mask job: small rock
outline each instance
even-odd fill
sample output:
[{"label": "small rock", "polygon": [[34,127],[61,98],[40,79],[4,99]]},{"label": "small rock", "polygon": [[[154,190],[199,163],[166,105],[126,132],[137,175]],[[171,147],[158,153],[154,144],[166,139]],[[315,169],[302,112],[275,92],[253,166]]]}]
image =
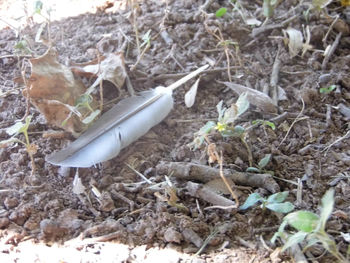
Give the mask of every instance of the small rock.
[{"label": "small rock", "polygon": [[105,212],[109,212],[116,208],[115,207],[114,202],[109,192],[103,192],[100,198],[100,203],[99,210]]},{"label": "small rock", "polygon": [[201,247],[203,243],[203,239],[196,233],[191,229],[187,228],[185,228],[182,232],[184,239],[192,243],[197,247],[199,248]]},{"label": "small rock", "polygon": [[39,225],[40,218],[39,220],[39,218],[35,216],[31,216],[25,223],[23,226],[26,230],[28,230],[32,231],[38,229]]},{"label": "small rock", "polygon": [[171,227],[165,231],[164,236],[165,241],[168,242],[181,243],[182,238],[182,234],[175,230],[175,228]]},{"label": "small rock", "polygon": [[64,235],[67,233],[67,229],[63,227],[60,226],[56,221],[48,219],[45,219],[40,222],[41,235],[42,234],[44,238],[54,239],[54,238],[63,236]]},{"label": "small rock", "polygon": [[10,209],[18,206],[19,202],[17,198],[14,197],[10,198],[12,197],[8,197],[4,200],[4,204],[6,208],[7,209],[9,210]]},{"label": "small rock", "polygon": [[10,220],[6,217],[2,217],[4,218],[0,218],[0,229],[4,229],[10,224]]},{"label": "small rock", "polygon": [[23,226],[23,225],[28,218],[30,217],[32,210],[32,209],[30,206],[30,204],[26,205],[25,205],[17,209],[13,212],[10,214],[9,219],[15,223],[21,226]]}]

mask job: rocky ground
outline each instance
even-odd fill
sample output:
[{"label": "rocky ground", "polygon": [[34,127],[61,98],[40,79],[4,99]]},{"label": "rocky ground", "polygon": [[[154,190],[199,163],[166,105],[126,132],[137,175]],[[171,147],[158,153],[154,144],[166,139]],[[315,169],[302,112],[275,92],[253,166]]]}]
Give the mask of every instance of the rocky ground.
[{"label": "rocky ground", "polygon": [[[29,19],[27,25],[16,29],[7,24],[0,32],[0,110],[0,140],[9,139],[7,129],[28,114],[33,117],[28,128],[30,142],[35,146],[32,163],[26,148],[19,142],[0,149],[0,254],[3,262],[135,262],[290,262],[299,256],[294,250],[278,253],[283,244],[280,239],[274,244],[269,241],[280,225],[284,215],[254,206],[246,210],[237,209],[237,201],[242,205],[252,192],[265,197],[277,192],[289,191],[287,201],[293,203],[296,210],[306,210],[318,213],[322,197],[329,188],[335,189],[335,206],[327,224],[327,232],[334,238],[341,254],[345,256],[348,244],[341,233],[348,234],[350,223],[350,198],[349,175],[350,151],[348,122],[350,113],[350,10],[336,1],[318,11],[311,8],[312,4],[295,1],[282,1],[274,10],[274,15],[265,22],[261,1],[236,1],[236,8],[228,1],[139,1],[137,5],[121,1],[103,3],[95,12],[50,22],[49,30],[45,28],[42,35],[46,40],[39,43],[34,41],[40,26]],[[206,64],[211,66],[201,74],[194,106],[187,108],[183,97],[197,79],[191,80],[174,92],[175,106],[166,119],[120,153],[116,158],[91,168],[64,168],[47,163],[44,158],[74,141],[73,136],[48,123],[43,114],[34,106],[27,107],[27,97],[22,94],[26,84],[22,77],[30,75],[29,58],[43,55],[50,44],[56,49],[59,63],[67,66],[90,61],[101,55],[122,52],[130,84],[117,88],[105,80],[103,88],[106,107],[130,95],[130,87],[139,92],[159,86],[168,86],[188,73]],[[250,107],[235,123],[246,128],[246,146],[239,138],[223,137],[214,129],[199,148],[190,147],[196,132],[208,122],[218,120],[217,105],[221,100],[227,108],[237,100],[237,86],[261,91],[249,98]],[[318,243],[303,254],[312,262],[335,262],[334,258]],[[246,172],[247,167],[256,166],[269,153],[272,157],[266,167],[255,174]],[[151,29],[149,46],[142,55],[138,52],[137,43]],[[293,46],[292,28],[304,34],[303,46]],[[227,176],[237,200],[222,186],[220,170]],[[78,194],[72,182],[79,177],[85,190]],[[266,125],[251,125],[254,120],[272,121],[276,129]],[[214,14],[221,6],[228,9],[224,16],[218,17]],[[30,50],[17,47],[24,39]],[[1,2],[3,12],[9,6]],[[84,83],[91,83],[93,79],[85,78]],[[149,179],[148,184],[138,173]],[[265,174],[273,170],[274,177]],[[98,98],[98,91],[92,95]]]}]

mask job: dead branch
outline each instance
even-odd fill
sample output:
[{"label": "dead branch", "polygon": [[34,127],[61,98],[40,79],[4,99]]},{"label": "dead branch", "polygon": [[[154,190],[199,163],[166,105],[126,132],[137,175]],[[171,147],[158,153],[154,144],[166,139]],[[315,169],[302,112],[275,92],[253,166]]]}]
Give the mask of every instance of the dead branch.
[{"label": "dead branch", "polygon": [[[219,169],[204,165],[182,162],[160,162],[156,167],[157,172],[160,174],[172,174],[176,178],[190,181],[191,180],[199,181],[205,183],[218,178],[219,174]],[[280,191],[279,185],[275,181],[270,174],[259,174],[239,172],[228,169],[223,169],[223,175],[227,178],[231,179],[235,184],[240,185],[255,187],[260,187],[266,189],[271,192],[275,193]]]}]

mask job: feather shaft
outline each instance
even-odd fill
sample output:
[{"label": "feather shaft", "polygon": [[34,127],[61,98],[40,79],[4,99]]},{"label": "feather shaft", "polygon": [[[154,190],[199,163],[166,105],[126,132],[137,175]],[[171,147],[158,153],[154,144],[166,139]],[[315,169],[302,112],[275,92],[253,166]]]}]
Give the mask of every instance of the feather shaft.
[{"label": "feather shaft", "polygon": [[207,65],[200,68],[174,83],[168,87],[158,87],[149,91],[141,92],[139,96],[134,96],[124,99],[103,115],[83,134],[80,137],[65,148],[48,156],[46,160],[53,164],[68,167],[90,167],[98,163],[111,159],[119,154],[120,150],[124,148],[148,132],[154,126],[162,121],[169,113],[173,106],[173,102],[172,91],[207,68]]}]

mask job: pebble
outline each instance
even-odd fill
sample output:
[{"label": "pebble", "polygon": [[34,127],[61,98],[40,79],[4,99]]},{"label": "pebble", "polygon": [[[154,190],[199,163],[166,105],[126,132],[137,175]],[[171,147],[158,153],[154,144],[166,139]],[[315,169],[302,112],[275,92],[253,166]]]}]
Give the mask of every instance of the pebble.
[{"label": "pebble", "polygon": [[182,234],[177,231],[172,227],[170,227],[165,231],[164,236],[165,241],[168,242],[181,243],[182,238],[183,240]]}]

